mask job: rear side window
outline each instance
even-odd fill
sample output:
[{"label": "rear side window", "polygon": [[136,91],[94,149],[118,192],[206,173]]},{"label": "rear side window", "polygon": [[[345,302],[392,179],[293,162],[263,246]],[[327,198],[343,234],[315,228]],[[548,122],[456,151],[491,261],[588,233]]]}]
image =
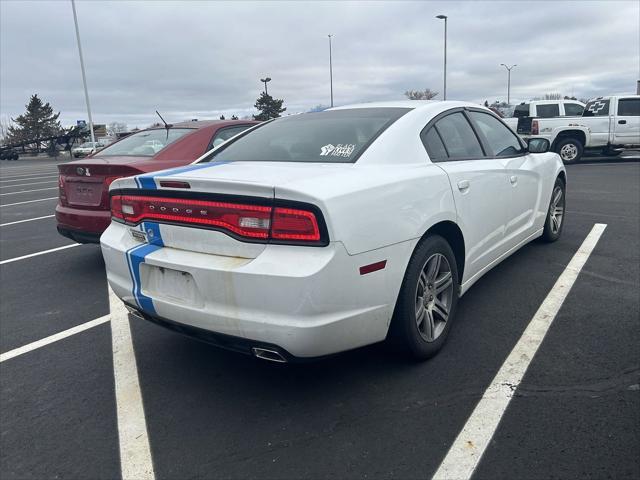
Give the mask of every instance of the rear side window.
[{"label": "rear side window", "polygon": [[221,144],[227,140],[240,133],[250,127],[252,125],[242,125],[240,126],[228,127],[218,130],[213,136],[209,146],[208,145],[207,151]]},{"label": "rear side window", "polygon": [[618,103],[618,116],[640,116],[640,98],[635,98],[633,99],[620,99]]},{"label": "rear side window", "polygon": [[186,134],[194,131],[193,129],[181,128],[171,128],[169,129],[158,129],[146,130],[130,135],[119,141],[105,148],[93,157],[120,156],[154,156],[168,145]]},{"label": "rear side window", "polygon": [[610,99],[604,100],[601,99],[588,102],[585,107],[583,114],[583,117],[596,116],[608,116],[609,114]]},{"label": "rear side window", "polygon": [[564,103],[565,115],[566,116],[582,116],[582,115],[584,108],[582,105],[574,103]]},{"label": "rear side window", "polygon": [[556,117],[560,115],[559,110],[559,104],[540,104],[536,106],[536,116],[542,118],[547,118]]},{"label": "rear side window", "polygon": [[437,121],[435,125],[448,153],[450,159],[482,158],[484,155],[479,142],[472,128],[467,120],[461,112],[457,112],[449,115]]},{"label": "rear side window", "polygon": [[431,160],[434,161],[444,160],[448,158],[447,152],[443,143],[438,133],[435,128],[430,128],[422,137],[423,143],[428,153]]},{"label": "rear side window", "polygon": [[469,115],[475,123],[486,139],[488,144],[496,157],[520,155],[525,152],[520,142],[512,131],[493,116],[485,113],[470,110]]},{"label": "rear side window", "polygon": [[518,117],[516,118],[524,117],[528,117],[529,115],[530,107],[529,109],[529,104],[526,104],[522,103],[524,104],[517,105],[514,110],[513,117]]},{"label": "rear side window", "polygon": [[230,143],[203,161],[228,161],[316,162],[333,163],[348,163],[355,162],[359,156],[386,128],[411,109],[407,108],[364,108],[327,111],[288,116],[263,124],[251,133]]}]

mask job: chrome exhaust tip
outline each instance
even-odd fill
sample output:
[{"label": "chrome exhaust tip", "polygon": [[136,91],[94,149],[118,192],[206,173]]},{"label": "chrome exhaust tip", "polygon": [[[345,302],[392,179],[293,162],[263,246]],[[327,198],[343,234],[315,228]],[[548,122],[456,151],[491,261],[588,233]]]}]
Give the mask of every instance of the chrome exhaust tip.
[{"label": "chrome exhaust tip", "polygon": [[252,352],[255,357],[268,361],[278,363],[287,363],[287,359],[283,356],[278,351],[264,348],[260,347],[252,347]]},{"label": "chrome exhaust tip", "polygon": [[126,308],[130,315],[134,316],[136,318],[144,320],[144,316],[136,309],[126,304],[125,303],[125,308]]}]

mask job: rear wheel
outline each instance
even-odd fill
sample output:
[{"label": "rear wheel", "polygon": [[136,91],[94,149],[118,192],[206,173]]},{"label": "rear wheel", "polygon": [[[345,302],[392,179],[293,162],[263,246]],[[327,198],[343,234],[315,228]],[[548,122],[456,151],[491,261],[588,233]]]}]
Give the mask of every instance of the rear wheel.
[{"label": "rear wheel", "polygon": [[397,302],[391,326],[391,335],[397,346],[412,357],[420,360],[430,358],[441,349],[449,332],[456,309],[459,291],[459,283],[457,266],[452,249],[443,237],[435,235],[426,238],[418,245],[408,265]]},{"label": "rear wheel", "polygon": [[545,222],[542,240],[548,242],[553,242],[559,239],[564,223],[566,201],[565,200],[565,195],[566,191],[564,182],[559,177],[555,182]]},{"label": "rear wheel", "polygon": [[556,151],[559,155],[565,164],[569,164],[578,162],[581,158],[583,154],[584,148],[582,143],[580,140],[573,138],[567,138],[560,140],[556,147]]}]

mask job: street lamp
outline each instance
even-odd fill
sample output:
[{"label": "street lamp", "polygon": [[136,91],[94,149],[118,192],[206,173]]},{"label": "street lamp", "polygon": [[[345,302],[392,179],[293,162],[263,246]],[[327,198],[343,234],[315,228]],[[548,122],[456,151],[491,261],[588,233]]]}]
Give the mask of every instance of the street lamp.
[{"label": "street lamp", "polygon": [[503,63],[500,64],[500,65],[506,68],[508,72],[508,95],[507,104],[510,105],[510,77],[511,69],[518,65],[516,64],[515,64],[511,66],[510,67]]},{"label": "street lamp", "polygon": [[91,140],[95,146],[95,140],[93,124],[90,105],[87,85],[82,51],[79,30],[76,11],[75,4],[74,0],[71,0],[71,4],[73,13],[77,43],[79,54],[83,83],[88,117],[90,130]]},{"label": "street lamp", "polygon": [[332,71],[332,39],[333,35],[329,34],[328,36],[329,40],[329,50],[330,72],[330,104],[332,108],[334,106],[333,101],[333,92]]},{"label": "street lamp", "polygon": [[267,78],[261,79],[259,80],[264,83],[265,93],[265,95],[268,95],[267,84],[272,79],[269,77],[265,77]]},{"label": "street lamp", "polygon": [[447,22],[448,16],[440,14],[435,17],[439,19],[444,20],[444,90],[443,97],[445,101],[447,97],[446,95],[447,91],[446,85],[447,85],[446,79],[447,80],[446,76],[447,62]]}]

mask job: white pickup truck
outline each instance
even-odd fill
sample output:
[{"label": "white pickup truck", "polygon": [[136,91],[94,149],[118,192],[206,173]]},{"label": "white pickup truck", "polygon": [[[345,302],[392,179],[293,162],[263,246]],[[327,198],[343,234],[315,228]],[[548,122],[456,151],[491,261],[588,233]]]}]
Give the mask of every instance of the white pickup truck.
[{"label": "white pickup truck", "polygon": [[504,122],[521,136],[527,136],[531,134],[531,127],[533,118],[552,118],[570,116],[582,116],[585,104],[575,100],[565,99],[563,100],[543,100],[524,102],[516,105],[512,117],[504,118]]},{"label": "white pickup truck", "polygon": [[531,120],[531,130],[529,134],[521,133],[521,135],[530,138],[545,138],[550,142],[552,151],[557,152],[565,163],[571,163],[579,161],[585,150],[599,151],[609,155],[616,155],[627,149],[640,149],[640,95],[616,96],[600,97],[588,102],[581,117],[535,118]]}]

